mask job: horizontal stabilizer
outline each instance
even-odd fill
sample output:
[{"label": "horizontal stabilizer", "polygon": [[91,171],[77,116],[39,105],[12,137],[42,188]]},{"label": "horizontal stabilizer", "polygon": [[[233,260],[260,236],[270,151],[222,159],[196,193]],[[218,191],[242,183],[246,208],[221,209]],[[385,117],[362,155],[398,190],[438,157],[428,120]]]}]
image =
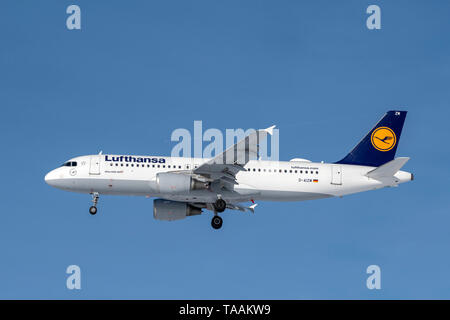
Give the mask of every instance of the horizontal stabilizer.
[{"label": "horizontal stabilizer", "polygon": [[385,181],[394,177],[394,176],[406,163],[410,158],[408,157],[399,157],[380,166],[373,170],[369,171],[366,175],[367,177],[381,181]]}]

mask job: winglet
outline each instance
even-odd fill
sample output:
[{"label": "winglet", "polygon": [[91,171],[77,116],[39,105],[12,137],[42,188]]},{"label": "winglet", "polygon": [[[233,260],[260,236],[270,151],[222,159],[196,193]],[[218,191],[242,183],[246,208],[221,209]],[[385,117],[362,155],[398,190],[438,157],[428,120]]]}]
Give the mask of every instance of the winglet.
[{"label": "winglet", "polygon": [[277,125],[274,125],[270,127],[263,130],[265,131],[271,135],[273,135],[273,131],[276,126]]},{"label": "winglet", "polygon": [[253,214],[254,212],[254,210],[257,205],[258,204],[254,204],[248,207],[248,208]]}]

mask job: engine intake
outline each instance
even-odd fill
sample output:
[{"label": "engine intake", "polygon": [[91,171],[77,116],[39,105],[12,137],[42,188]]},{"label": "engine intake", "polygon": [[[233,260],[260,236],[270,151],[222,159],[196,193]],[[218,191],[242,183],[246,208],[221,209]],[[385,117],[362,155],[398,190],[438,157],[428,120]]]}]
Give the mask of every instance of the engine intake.
[{"label": "engine intake", "polygon": [[188,216],[199,215],[202,213],[202,209],[194,207],[184,202],[179,202],[161,199],[155,199],[153,206],[153,214],[155,219],[160,220],[171,221],[184,219]]},{"label": "engine intake", "polygon": [[193,190],[205,190],[209,188],[209,183],[199,181],[193,178],[189,175],[176,173],[158,173],[156,176],[156,184],[157,188],[160,193],[170,193],[172,194],[187,193]]}]

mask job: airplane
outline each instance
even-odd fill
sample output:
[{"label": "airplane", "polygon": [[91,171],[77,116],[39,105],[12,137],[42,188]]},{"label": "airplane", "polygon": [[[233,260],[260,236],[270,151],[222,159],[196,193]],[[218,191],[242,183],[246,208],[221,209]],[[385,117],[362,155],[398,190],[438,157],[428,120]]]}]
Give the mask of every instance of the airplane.
[{"label": "airplane", "polygon": [[[274,161],[258,160],[259,145],[268,135],[272,135],[275,126],[255,131],[213,158],[197,158],[119,155],[105,154],[88,155],[72,158],[59,167],[49,172],[45,177],[45,181],[48,185],[67,191],[90,194],[93,204],[89,209],[90,214],[96,215],[99,195],[127,195],[155,197],[153,204],[154,219],[171,221],[202,214],[204,209],[214,212],[211,223],[213,229],[221,229],[224,220],[218,215],[228,209],[254,213],[256,205],[255,201],[302,201],[336,197],[388,187],[394,187],[414,179],[414,174],[400,170],[410,158],[406,157],[394,158],[407,112],[393,110],[386,113],[382,118],[356,146],[342,159],[333,163],[316,163],[306,159],[296,158],[289,161]],[[249,207],[243,202],[253,202]]]}]

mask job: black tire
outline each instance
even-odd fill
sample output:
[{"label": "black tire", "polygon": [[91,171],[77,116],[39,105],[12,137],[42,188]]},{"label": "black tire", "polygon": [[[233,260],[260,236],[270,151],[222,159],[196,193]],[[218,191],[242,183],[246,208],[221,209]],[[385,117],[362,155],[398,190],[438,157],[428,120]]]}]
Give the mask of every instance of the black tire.
[{"label": "black tire", "polygon": [[217,199],[215,203],[214,202],[214,207],[216,211],[220,213],[224,211],[225,211],[226,207],[226,202],[222,199]]},{"label": "black tire", "polygon": [[214,229],[220,229],[222,227],[223,221],[221,217],[219,216],[214,216],[212,219],[211,224]]},{"label": "black tire", "polygon": [[95,206],[91,206],[89,209],[89,213],[92,215],[95,215],[97,212],[97,208]]}]

